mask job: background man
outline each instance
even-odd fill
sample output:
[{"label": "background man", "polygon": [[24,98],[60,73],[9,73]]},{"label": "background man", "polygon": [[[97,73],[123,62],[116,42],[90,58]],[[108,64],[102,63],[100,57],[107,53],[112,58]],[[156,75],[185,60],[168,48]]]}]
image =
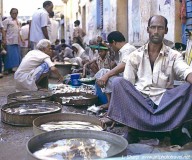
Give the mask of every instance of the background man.
[{"label": "background man", "polygon": [[42,39],[48,39],[49,41],[49,37],[47,27],[50,23],[49,16],[49,12],[50,14],[53,10],[53,3],[50,1],[45,1],[43,4],[43,8],[41,9],[39,9],[33,14],[30,29],[30,39],[32,47],[32,49],[36,48],[37,43]]},{"label": "background man", "polygon": [[83,43],[83,37],[87,34],[82,30],[84,29],[80,28],[80,21],[78,20],[77,19],[74,23],[75,28],[74,26],[73,36],[73,40],[75,38],[79,38],[82,43]]},{"label": "background man", "polygon": [[117,31],[113,31],[108,35],[107,39],[111,48],[114,50],[116,54],[119,54],[119,60],[117,66],[112,69],[113,70],[106,69],[102,69],[98,72],[97,72],[95,76],[97,80],[97,83],[100,87],[105,88],[104,92],[105,92],[107,96],[108,102],[107,104],[101,106],[101,108],[107,109],[109,104],[112,90],[112,82],[115,76],[122,76],[122,72],[124,71],[125,65],[127,58],[128,55],[136,49],[136,48],[125,41],[125,38],[121,32]]},{"label": "background man", "polygon": [[56,74],[59,80],[59,81],[63,81],[63,76],[59,73],[57,68],[56,68],[54,63],[51,61],[52,53],[51,43],[48,39],[43,39],[38,42],[37,46],[37,50],[33,50],[27,53],[27,54],[23,59],[20,65],[14,75],[14,77],[16,84],[16,90],[19,91],[31,90],[33,91],[44,88],[48,89],[48,72],[50,71]]},{"label": "background man", "polygon": [[6,47],[7,53],[5,57],[5,61],[4,68],[6,70],[5,73],[6,74],[12,73],[13,71],[12,69],[19,66],[19,65],[21,61],[21,55],[19,45],[20,42],[24,43],[20,35],[20,29],[21,27],[19,22],[17,18],[18,14],[18,9],[14,8],[13,7],[10,11],[10,13],[11,17],[8,18],[3,21],[4,31],[5,29],[5,35]]}]

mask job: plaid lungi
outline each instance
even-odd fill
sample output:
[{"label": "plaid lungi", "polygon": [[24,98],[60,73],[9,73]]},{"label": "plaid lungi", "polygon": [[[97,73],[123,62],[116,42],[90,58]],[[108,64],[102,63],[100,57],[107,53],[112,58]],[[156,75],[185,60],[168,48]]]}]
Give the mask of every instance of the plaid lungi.
[{"label": "plaid lungi", "polygon": [[[106,85],[104,89],[102,90],[106,93],[111,93],[112,91],[112,82],[114,78],[122,76],[120,75],[122,74],[118,74],[118,75],[110,77],[108,80]],[[95,74],[95,78],[98,79],[102,78],[102,76],[104,76],[108,71],[109,73],[110,69],[107,69],[103,68],[101,69]]]},{"label": "plaid lungi", "polygon": [[169,131],[181,125],[186,119],[190,115],[192,106],[192,85],[187,82],[175,88],[166,91],[163,96],[159,106],[155,107],[153,102],[149,98],[145,98],[130,82],[122,78],[115,78],[113,81],[113,85],[111,99],[108,112],[108,116],[112,119],[127,126],[131,127],[138,130],[145,131],[160,132]]}]

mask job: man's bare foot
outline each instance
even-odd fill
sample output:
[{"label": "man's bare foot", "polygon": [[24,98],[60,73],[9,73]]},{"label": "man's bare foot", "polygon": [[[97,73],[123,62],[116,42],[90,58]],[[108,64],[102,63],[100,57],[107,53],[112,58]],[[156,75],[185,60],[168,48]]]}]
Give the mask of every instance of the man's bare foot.
[{"label": "man's bare foot", "polygon": [[106,127],[110,127],[110,129],[113,129],[115,125],[115,121],[114,121],[108,117],[106,116],[107,117],[100,118],[101,124],[101,125],[104,129],[105,130],[108,128]]}]

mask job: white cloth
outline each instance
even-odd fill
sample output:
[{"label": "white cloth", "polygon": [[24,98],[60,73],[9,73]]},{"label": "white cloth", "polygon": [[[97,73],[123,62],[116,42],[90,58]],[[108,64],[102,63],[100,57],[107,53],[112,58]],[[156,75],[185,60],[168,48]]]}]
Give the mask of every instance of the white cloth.
[{"label": "white cloth", "polygon": [[192,72],[192,70],[186,63],[183,59],[182,55],[178,51],[174,50],[169,47],[165,45],[163,45],[163,46],[156,60],[155,59],[153,70],[151,68],[148,51],[148,44],[145,45],[132,53],[128,56],[128,57],[124,72],[124,78],[132,83],[136,88],[139,91],[145,96],[149,97],[154,103],[158,105],[159,104],[164,93],[168,88],[173,88],[173,85],[175,77],[176,76],[184,80],[185,80],[188,74]]},{"label": "white cloth", "polygon": [[123,62],[126,63],[128,55],[135,50],[137,49],[132,45],[131,45],[128,43],[126,43],[119,51],[119,63]]},{"label": "white cloth", "polygon": [[79,44],[76,43],[72,44],[72,47],[74,47],[78,50],[77,51],[74,55],[76,57],[71,59],[71,63],[75,63],[74,62],[78,63],[78,65],[82,66],[82,61],[85,60],[89,60],[89,58],[86,54],[85,51]]},{"label": "white cloth", "polygon": [[28,40],[29,28],[29,24],[27,24],[21,27],[20,34],[22,38],[25,42],[24,46],[21,42],[20,46],[23,47],[28,47]]},{"label": "white cloth", "polygon": [[51,24],[47,26],[49,27],[46,29],[48,29],[49,39],[53,45],[54,44],[55,44],[56,39],[58,39],[59,24],[60,23],[52,18],[50,18],[50,20]]},{"label": "white cloth", "polygon": [[33,14],[32,19],[30,31],[30,41],[38,43],[40,40],[45,38],[43,33],[42,31],[42,27],[48,26],[51,23],[49,19],[49,15],[47,11],[43,8],[41,9],[39,9]]},{"label": "white cloth", "polygon": [[26,56],[23,59],[20,65],[14,75],[15,83],[16,81],[16,91],[21,91],[30,90],[34,91],[37,90],[37,87],[35,82],[36,80],[35,74],[34,73],[36,68],[43,63],[46,62],[50,68],[51,67],[55,65],[52,61],[51,62],[50,56],[39,50],[33,50],[29,52],[28,52]]}]

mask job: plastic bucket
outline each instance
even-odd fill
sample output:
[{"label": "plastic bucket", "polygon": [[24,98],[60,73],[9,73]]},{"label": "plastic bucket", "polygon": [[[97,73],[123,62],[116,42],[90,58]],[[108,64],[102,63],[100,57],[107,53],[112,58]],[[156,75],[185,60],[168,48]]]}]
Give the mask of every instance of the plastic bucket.
[{"label": "plastic bucket", "polygon": [[80,74],[78,73],[74,73],[76,74],[72,74],[70,75],[71,83],[72,86],[80,86],[81,84],[80,80],[79,82],[80,76]]},{"label": "plastic bucket", "polygon": [[98,83],[95,83],[95,92],[98,97],[99,103],[102,104],[106,104],[108,102],[106,94],[102,92],[101,88],[96,84]]}]

